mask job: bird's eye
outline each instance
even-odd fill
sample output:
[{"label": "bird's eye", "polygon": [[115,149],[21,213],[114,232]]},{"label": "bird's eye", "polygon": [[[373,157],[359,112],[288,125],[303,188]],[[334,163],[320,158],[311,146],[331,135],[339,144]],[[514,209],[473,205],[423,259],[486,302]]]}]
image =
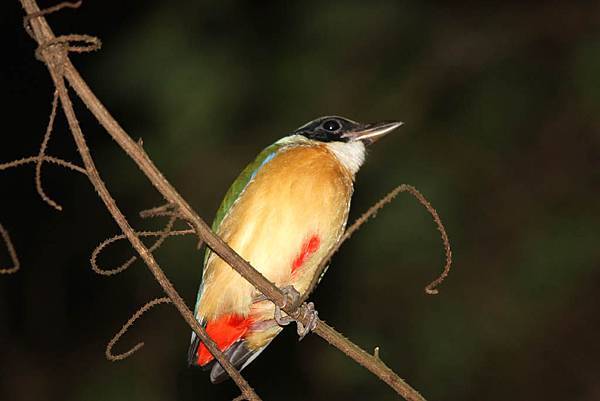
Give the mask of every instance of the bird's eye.
[{"label": "bird's eye", "polygon": [[322,125],[323,129],[330,132],[334,132],[338,131],[341,127],[340,123],[337,120],[331,119],[324,121]]}]

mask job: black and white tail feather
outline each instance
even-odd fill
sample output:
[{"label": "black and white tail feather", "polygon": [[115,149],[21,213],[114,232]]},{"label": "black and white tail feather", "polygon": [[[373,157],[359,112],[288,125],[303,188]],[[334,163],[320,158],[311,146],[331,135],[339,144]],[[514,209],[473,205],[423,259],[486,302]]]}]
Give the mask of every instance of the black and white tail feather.
[{"label": "black and white tail feather", "polygon": [[[263,350],[269,345],[269,343],[257,350],[251,351],[246,345],[246,340],[239,340],[231,345],[224,353],[224,356],[231,362],[234,367],[240,371],[250,364],[254,359],[258,357]],[[210,370],[210,381],[214,384],[219,383],[227,379],[229,376],[217,360],[214,358],[211,362],[201,367],[205,371]],[[192,339],[188,353],[188,362],[189,366],[199,366],[197,362],[197,353],[201,342],[194,332],[192,335]]]}]

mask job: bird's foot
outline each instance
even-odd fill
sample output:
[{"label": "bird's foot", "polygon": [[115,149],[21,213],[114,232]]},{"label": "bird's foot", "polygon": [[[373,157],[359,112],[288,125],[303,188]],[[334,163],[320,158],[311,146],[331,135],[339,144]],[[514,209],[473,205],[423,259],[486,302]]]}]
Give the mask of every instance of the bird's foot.
[{"label": "bird's foot", "polygon": [[296,304],[300,298],[300,293],[291,285],[281,288],[281,290],[284,294],[284,298],[282,308],[279,307],[280,306],[275,306],[275,310],[274,317],[275,321],[281,326],[285,326],[294,321],[290,316],[282,316],[282,309],[288,306]]},{"label": "bird's foot", "polygon": [[294,319],[288,315],[282,316],[282,309],[290,305],[295,305],[300,298],[300,294],[292,285],[281,288],[285,296],[282,308],[275,306],[274,319],[281,326],[285,326],[294,321],[297,323],[297,332],[299,336],[299,341],[303,339],[308,333],[315,329],[318,319],[318,311],[316,311],[313,303],[311,302],[306,303],[301,306],[299,316],[298,316],[300,320],[307,320],[307,324],[305,325],[298,320]]},{"label": "bird's foot", "polygon": [[305,327],[298,319],[297,324],[297,332],[299,336],[299,341],[301,341],[307,334],[315,329],[317,325],[318,319],[318,311],[315,309],[313,301],[303,304],[300,313],[300,317],[302,320],[307,319],[307,323]]}]

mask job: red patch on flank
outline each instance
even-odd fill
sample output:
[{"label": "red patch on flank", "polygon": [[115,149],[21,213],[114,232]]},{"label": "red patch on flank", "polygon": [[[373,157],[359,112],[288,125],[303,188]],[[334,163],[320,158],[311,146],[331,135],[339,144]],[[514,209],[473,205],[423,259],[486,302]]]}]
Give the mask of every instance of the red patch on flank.
[{"label": "red patch on flank", "polygon": [[292,264],[292,273],[294,273],[297,269],[301,267],[310,256],[316,252],[319,247],[320,243],[320,239],[317,235],[313,235],[303,244],[300,252],[294,260]]},{"label": "red patch on flank", "polygon": [[[229,347],[236,341],[245,335],[253,321],[251,318],[244,318],[243,316],[235,314],[228,314],[208,323],[205,328],[206,332],[213,340],[221,351],[225,350]],[[211,361],[213,357],[204,344],[200,344],[197,353],[198,358],[197,361],[198,365],[202,366]]]}]

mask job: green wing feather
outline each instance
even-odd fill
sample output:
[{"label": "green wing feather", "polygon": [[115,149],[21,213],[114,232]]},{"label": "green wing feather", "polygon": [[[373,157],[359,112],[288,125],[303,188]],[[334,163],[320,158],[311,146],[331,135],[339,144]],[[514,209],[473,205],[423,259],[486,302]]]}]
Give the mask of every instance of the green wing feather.
[{"label": "green wing feather", "polygon": [[225,196],[217,212],[212,225],[212,231],[217,232],[222,221],[249,183],[255,176],[262,166],[272,159],[277,151],[281,148],[282,144],[274,143],[262,151],[253,162],[247,165],[230,187]]},{"label": "green wing feather", "polygon": [[[255,160],[245,167],[244,169],[232,184],[228,190],[217,212],[211,227],[213,232],[217,233],[222,222],[244,190],[256,175],[261,168],[274,157],[279,149],[285,145],[277,142],[266,148],[257,156]],[[195,309],[195,314],[199,306],[199,302],[203,287],[203,283],[201,283],[197,298]],[[205,266],[212,251],[207,247],[204,260],[204,266]]]}]

